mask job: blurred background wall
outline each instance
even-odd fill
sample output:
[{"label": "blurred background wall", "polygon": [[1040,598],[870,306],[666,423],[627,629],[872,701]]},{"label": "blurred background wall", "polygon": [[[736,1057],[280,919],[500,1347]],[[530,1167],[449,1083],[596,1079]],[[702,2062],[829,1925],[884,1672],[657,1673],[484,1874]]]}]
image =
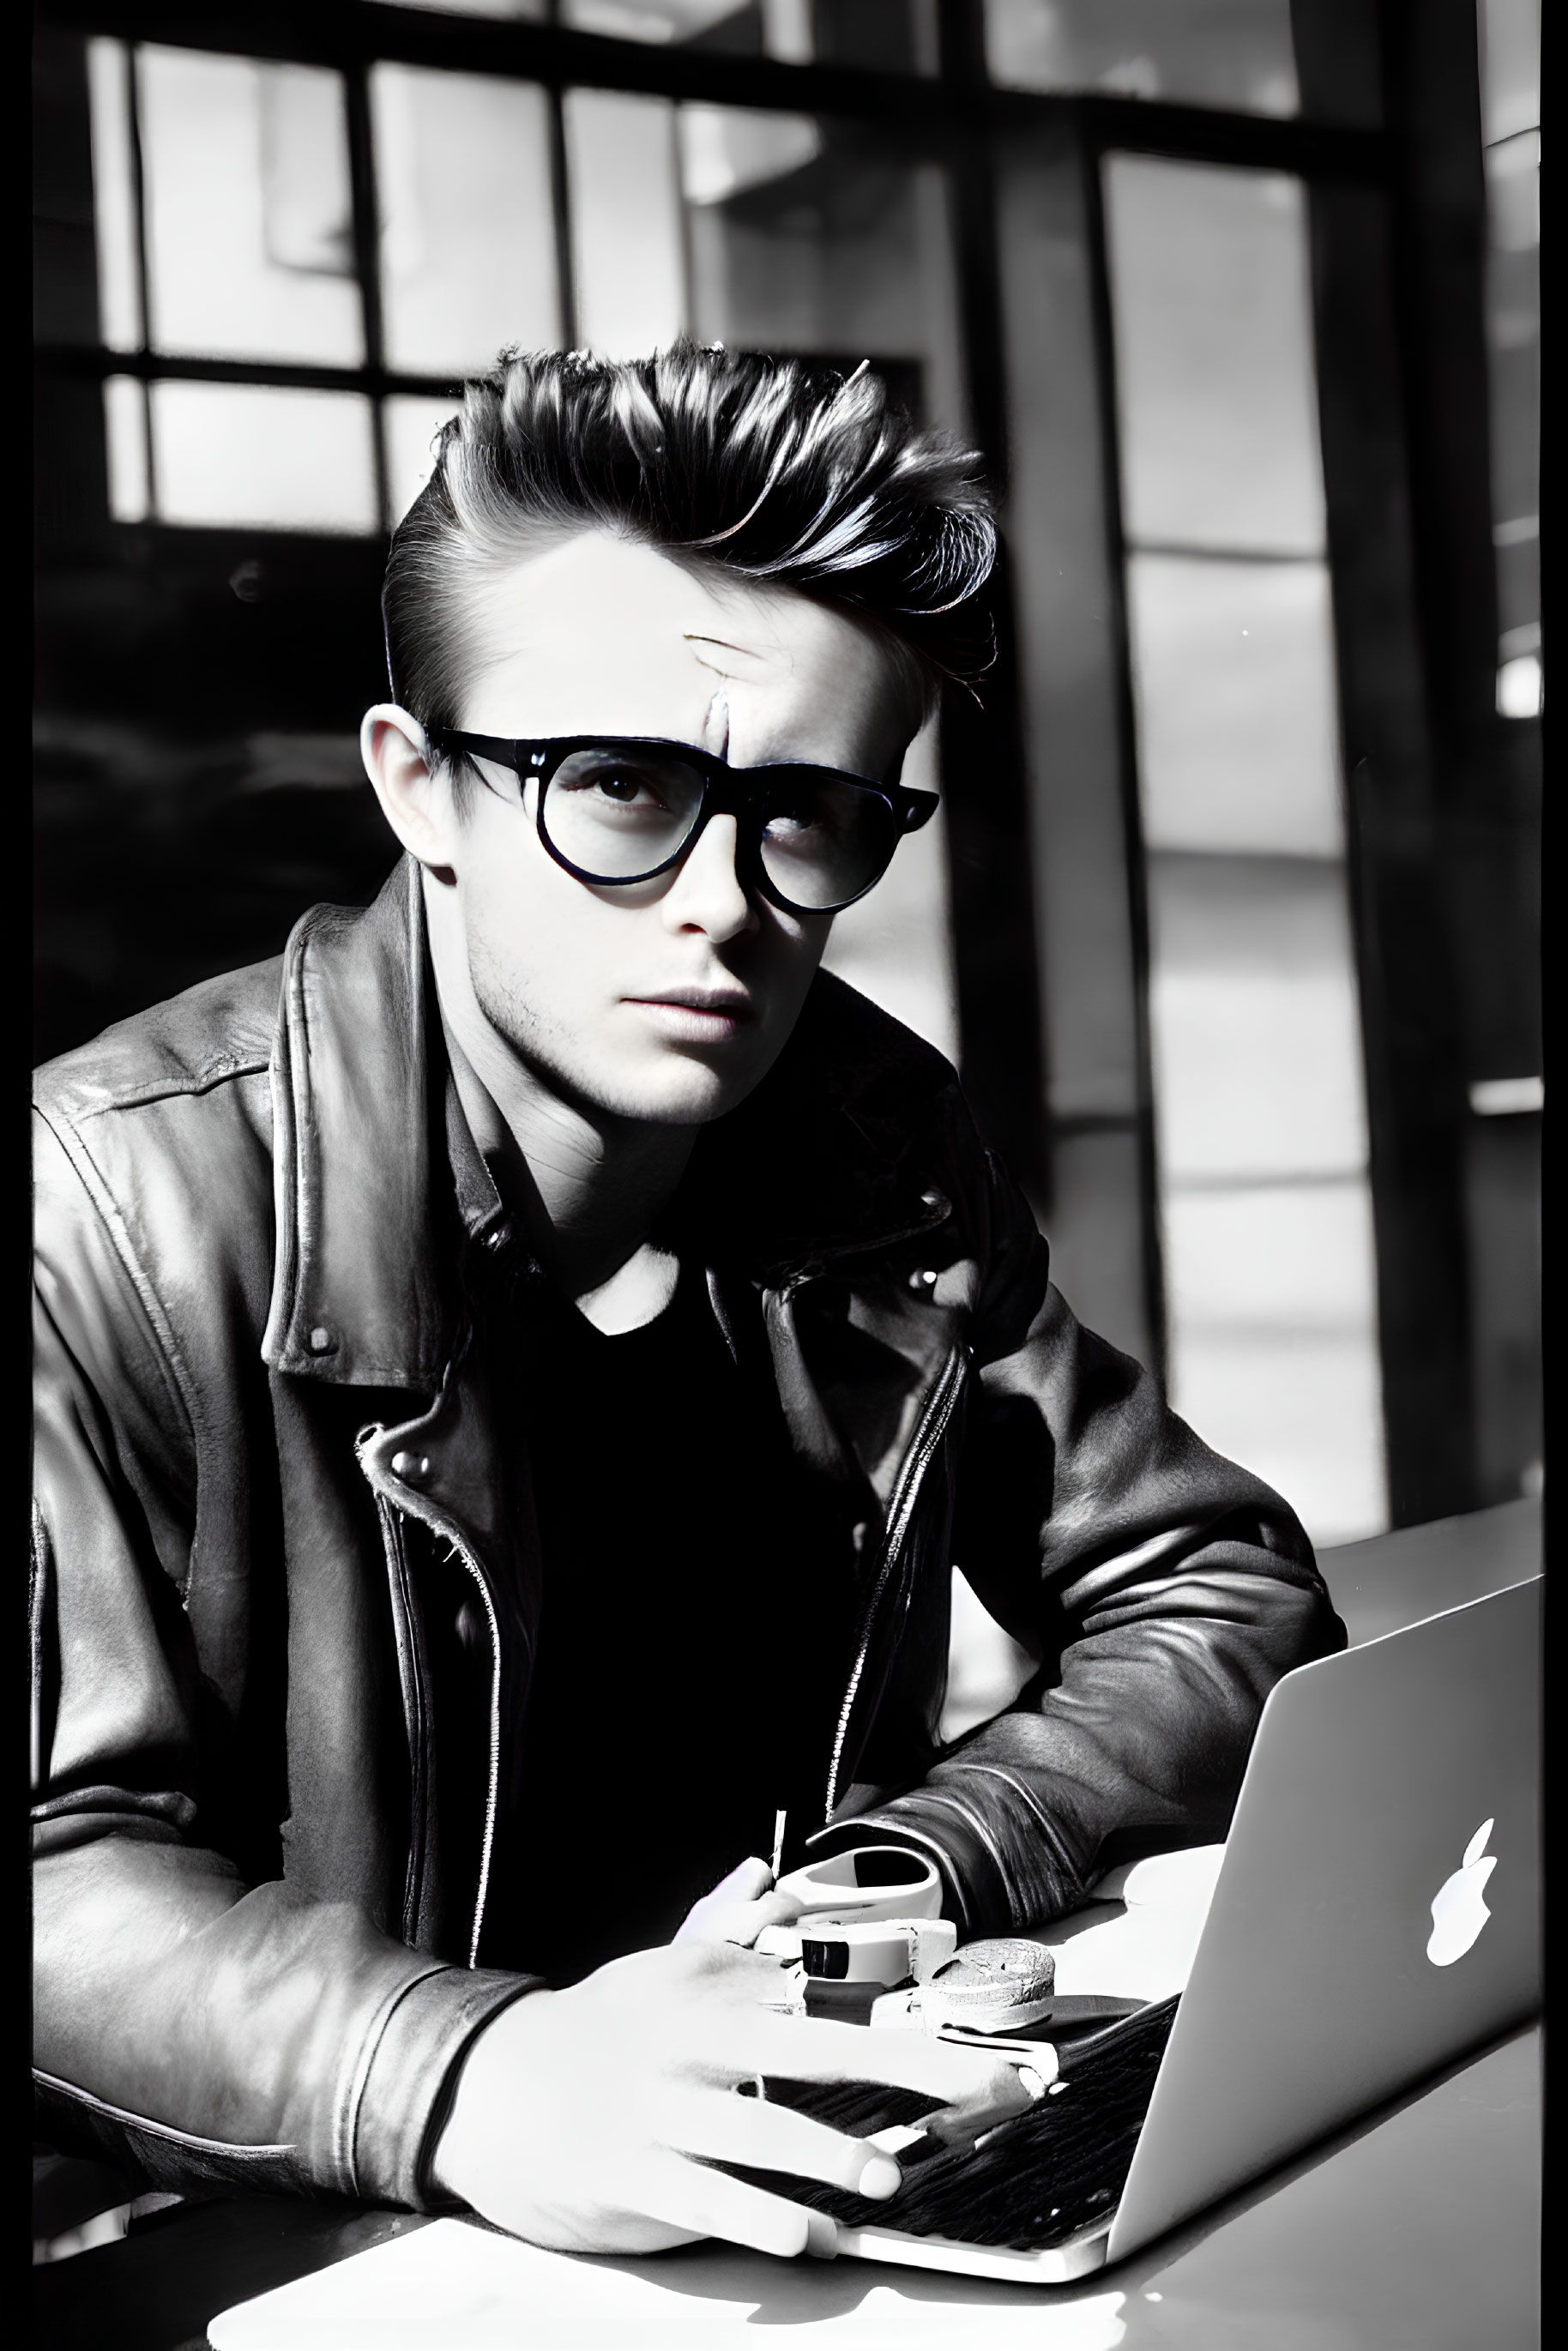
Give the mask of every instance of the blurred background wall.
[{"label": "blurred background wall", "polygon": [[213,971],[277,952],[305,905],[369,898],[393,859],[355,750],[360,711],[384,690],[377,594],[387,532],[417,490],[460,378],[509,342],[639,355],[676,334],[880,370],[915,412],[980,446],[1004,504],[998,664],[979,705],[960,699],[917,748],[912,779],[940,782],[944,820],[907,842],[882,890],[840,920],[829,961],[957,1059],[984,1127],[1028,1188],[1082,1318],[1162,1370],[1179,1411],[1287,1492],[1324,1542],[1509,1498],[1539,1484],[1537,877],[1542,678],[1537,551],[1537,0],[318,0],[310,6],[44,0],[36,11],[38,576],[36,1052],[42,1059]]}]

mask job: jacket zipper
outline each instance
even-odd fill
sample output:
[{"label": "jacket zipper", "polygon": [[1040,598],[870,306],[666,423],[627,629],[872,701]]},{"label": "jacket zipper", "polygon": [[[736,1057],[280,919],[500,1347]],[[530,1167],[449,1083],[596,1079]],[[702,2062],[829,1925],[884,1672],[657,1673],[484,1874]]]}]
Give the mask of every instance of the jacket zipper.
[{"label": "jacket zipper", "polygon": [[[361,1444],[356,1447],[361,1466],[377,1498],[379,1506],[394,1516],[413,1517],[448,1543],[453,1553],[475,1581],[484,1606],[491,1638],[491,1677],[488,1774],[480,1869],[469,1944],[468,1967],[476,1968],[498,1814],[501,1734],[501,1659],[498,1619],[486,1575],[455,1525],[433,1510],[420,1510],[382,1491]],[[422,1761],[415,1759],[415,1774],[422,1771]],[[423,1815],[415,1833],[423,1838]],[[371,1437],[384,1433],[379,1427],[370,1432]]]},{"label": "jacket zipper", "polygon": [[376,1499],[391,1589],[397,1613],[398,1665],[410,1754],[413,1830],[405,1883],[402,1922],[404,1942],[414,1947],[425,1864],[428,1775],[425,1755],[427,1730],[420,1668],[419,1645],[409,1569],[401,1520],[396,1509],[378,1493]]},{"label": "jacket zipper", "polygon": [[470,1938],[468,1966],[476,1969],[491,1866],[498,1811],[501,1736],[501,1655],[498,1620],[488,1583],[478,1564],[453,1530],[445,1531],[454,1552],[476,1584],[484,1605],[491,1638],[491,1680],[487,1790],[480,1867]]},{"label": "jacket zipper", "polygon": [[[827,1788],[826,1813],[831,1816],[852,1707],[864,1667],[877,1608],[897,1559],[925,1472],[951,1416],[967,1351],[955,1347],[939,1374],[894,1489],[882,1559],[862,1625],[861,1635],[835,1733]],[[486,1576],[455,1525],[433,1512],[413,1509],[402,1498],[383,1494],[366,1457],[365,1443],[384,1432],[377,1426],[355,1449],[381,1508],[395,1518],[412,1515],[445,1540],[477,1587],[489,1625],[492,1661],[487,1790],[480,1870],[469,1945],[468,1967],[476,1968],[497,1821],[500,1760],[500,1638],[498,1619]],[[801,1268],[788,1286],[791,1294],[818,1267]],[[422,1810],[414,1834],[423,1847],[423,1823]],[[423,1758],[414,1758],[416,1784],[423,1777]],[[404,1583],[401,1567],[396,1571],[399,1588]],[[415,1876],[411,1854],[411,1883]]]},{"label": "jacket zipper", "polygon": [[961,1345],[953,1348],[936,1381],[894,1490],[882,1556],[862,1622],[861,1633],[834,1738],[827,1785],[825,1818],[831,1818],[837,1799],[839,1776],[853,1705],[863,1672],[878,1611],[900,1555],[924,1477],[950,1419],[961,1384],[968,1351]]}]

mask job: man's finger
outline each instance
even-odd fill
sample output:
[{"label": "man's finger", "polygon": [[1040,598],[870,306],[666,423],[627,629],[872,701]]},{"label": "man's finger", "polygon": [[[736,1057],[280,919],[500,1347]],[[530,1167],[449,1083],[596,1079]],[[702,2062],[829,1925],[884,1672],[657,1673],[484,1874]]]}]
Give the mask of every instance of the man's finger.
[{"label": "man's finger", "polygon": [[768,1864],[753,1855],[737,1865],[713,1890],[695,1903],[671,1940],[675,1943],[692,1940],[731,1940],[748,1944],[762,1926],[772,1922],[775,1913],[757,1917],[755,1927],[748,1924],[761,1899],[789,1902],[789,1898],[768,1894],[773,1880]]},{"label": "man's finger", "polygon": [[737,1865],[712,1890],[704,1899],[754,1900],[770,1890],[773,1885],[772,1872],[768,1862],[757,1856],[750,1856]]},{"label": "man's finger", "polygon": [[808,2252],[822,2255],[833,2250],[834,2231],[830,2219],[704,2165],[673,2154],[662,2159],[640,2186],[637,2200],[640,2210],[672,2226],[789,2259]]},{"label": "man's finger", "polygon": [[759,2098],[710,2091],[695,2093],[665,2124],[663,2134],[668,2145],[691,2156],[798,2175],[880,2200],[893,2197],[903,2183],[897,2162],[867,2143],[787,2106]]},{"label": "man's finger", "polygon": [[1027,2105],[1027,2095],[1017,2084],[1017,2065],[995,2055],[946,2043],[924,2032],[872,2030],[832,2021],[777,2015],[760,2008],[741,2020],[733,2042],[727,2032],[726,2053],[741,2070],[797,2081],[875,2083],[927,2095],[945,2106],[969,2103]]},{"label": "man's finger", "polygon": [[756,1917],[758,1931],[769,1925],[792,1925],[800,1918],[803,1906],[802,1897],[793,1893],[773,1891],[764,1895],[750,1906]]}]

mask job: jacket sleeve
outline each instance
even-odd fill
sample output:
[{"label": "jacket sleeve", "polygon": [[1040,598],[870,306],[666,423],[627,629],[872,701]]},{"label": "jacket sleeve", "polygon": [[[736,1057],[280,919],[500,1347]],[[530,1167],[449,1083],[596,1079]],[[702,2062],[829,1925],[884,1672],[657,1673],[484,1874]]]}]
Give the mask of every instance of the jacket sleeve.
[{"label": "jacket sleeve", "polygon": [[135,2185],[189,2192],[307,2189],[421,2207],[430,2202],[423,2169],[457,2064],[476,2032],[533,1980],[449,1966],[405,1948],[350,1903],[304,1899],[282,1879],[251,1884],[213,1830],[210,1765],[215,1659],[200,1652],[184,1606],[200,1468],[158,1311],[130,1252],[47,1125],[37,1158],[34,1504],[31,1583],[35,2080],[39,2133],[62,2148],[109,2159]]},{"label": "jacket sleeve", "polygon": [[1217,1840],[1225,1834],[1266,1695],[1282,1674],[1346,1644],[1302,1528],[1286,1503],[1252,1474],[1214,1454],[1167,1405],[1153,1375],[1081,1325],[1049,1279],[1049,1251],[1021,1196],[988,1153],[973,1207],[985,1246],[965,1422],[956,1459],[952,1554],[985,1606],[1041,1664],[1013,1707],[943,1752],[921,1784],[857,1818],[852,1832],[915,1844],[938,1858],[955,1916],[967,1937],[1021,1929],[1072,1909],[1122,1846]]}]

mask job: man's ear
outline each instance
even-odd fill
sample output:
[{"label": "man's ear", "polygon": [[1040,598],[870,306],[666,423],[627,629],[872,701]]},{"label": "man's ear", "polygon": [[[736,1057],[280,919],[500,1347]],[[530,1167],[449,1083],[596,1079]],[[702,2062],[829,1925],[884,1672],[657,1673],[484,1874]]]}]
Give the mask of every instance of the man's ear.
[{"label": "man's ear", "polygon": [[372,705],[361,720],[361,745],[363,765],[389,824],[404,848],[443,882],[455,880],[451,856],[455,819],[450,792],[440,777],[421,724],[396,704]]}]

